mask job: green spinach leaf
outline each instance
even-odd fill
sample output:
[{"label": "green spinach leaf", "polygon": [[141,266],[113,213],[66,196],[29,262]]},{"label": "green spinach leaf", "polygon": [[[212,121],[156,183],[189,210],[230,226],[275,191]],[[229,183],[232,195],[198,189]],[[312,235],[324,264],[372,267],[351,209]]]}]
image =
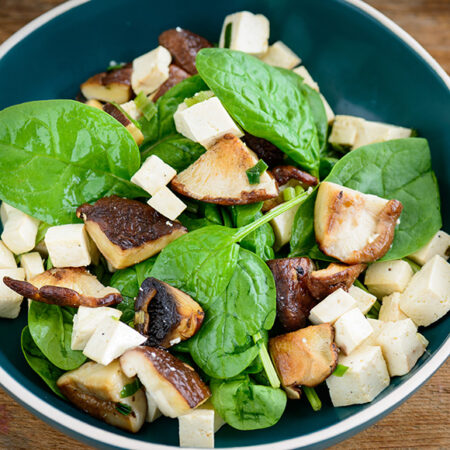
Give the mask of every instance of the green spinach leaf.
[{"label": "green spinach leaf", "polygon": [[105,112],[71,100],[53,100],[26,103],[10,107],[0,112],[0,198],[21,210],[51,225],[77,222],[76,209],[81,203],[94,201],[101,197],[114,194],[126,197],[137,197],[144,194],[142,190],[128,181],[140,165],[140,156],[138,148],[129,132],[119,123]]},{"label": "green spinach leaf", "polygon": [[209,87],[217,96],[231,115],[244,130],[256,136],[269,140],[304,168],[318,175],[319,163],[319,145],[314,117],[303,89],[299,89],[300,77],[293,73],[287,76],[285,72],[271,66],[250,55],[241,52],[225,49],[209,48],[200,50],[197,56],[196,65],[199,73]]},{"label": "green spinach leaf", "polygon": [[37,373],[53,392],[62,398],[65,398],[59,389],[56,383],[60,376],[64,375],[64,371],[57,367],[49,361],[36,345],[33,340],[27,325],[23,330],[21,336],[21,345],[22,351],[27,362],[33,370]]},{"label": "green spinach leaf", "polygon": [[120,320],[128,324],[133,321],[135,312],[134,308],[135,302],[135,298],[138,294],[140,285],[138,282],[138,278],[136,268],[137,266],[119,270],[112,275],[110,282],[110,286],[119,290],[123,297],[123,301],[116,306],[122,313]]}]

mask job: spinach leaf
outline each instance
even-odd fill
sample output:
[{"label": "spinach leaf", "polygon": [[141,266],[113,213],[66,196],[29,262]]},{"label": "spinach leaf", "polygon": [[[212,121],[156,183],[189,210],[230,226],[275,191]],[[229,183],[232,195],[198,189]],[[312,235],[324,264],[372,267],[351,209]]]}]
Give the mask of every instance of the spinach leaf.
[{"label": "spinach leaf", "polygon": [[64,371],[60,369],[50,362],[35,344],[30,333],[28,326],[25,326],[21,335],[21,345],[22,351],[27,362],[33,370],[37,373],[53,392],[62,398],[65,398],[59,389],[56,383],[60,376],[64,375]]},{"label": "spinach leaf", "polygon": [[212,393],[212,403],[219,414],[228,424],[237,429],[242,430],[251,430],[260,429],[272,426],[278,422],[282,415],[285,409],[287,401],[286,395],[283,390],[257,384],[250,379],[248,375],[243,375],[230,380],[222,381],[213,379],[210,385]]},{"label": "spinach leaf", "polygon": [[245,53],[226,49],[209,48],[200,50],[196,59],[196,66],[199,73],[209,87],[217,96],[231,115],[244,130],[256,136],[266,139],[274,144],[304,168],[318,175],[319,163],[319,145],[315,121],[303,89],[298,89],[301,78],[294,74],[287,75],[285,72],[266,64],[258,59]]},{"label": "spinach leaf", "polygon": [[140,156],[138,148],[129,132],[113,118],[104,112],[70,100],[53,100],[26,103],[10,107],[0,112],[0,198],[21,210],[51,225],[77,222],[76,209],[81,203],[94,201],[103,196],[114,194],[127,197],[137,197],[144,194],[142,190],[128,181],[140,165]]},{"label": "spinach leaf", "polygon": [[39,224],[37,233],[36,238],[36,245],[40,243],[40,242],[44,240],[47,230],[52,226],[44,222],[40,222]]},{"label": "spinach leaf", "polygon": [[214,225],[214,223],[209,220],[205,218],[192,217],[190,214],[184,213],[178,217],[179,221],[187,228],[189,232],[202,228],[212,225]]},{"label": "spinach leaf", "polygon": [[120,320],[128,324],[133,321],[135,312],[134,308],[135,302],[135,298],[138,294],[139,290],[139,286],[136,268],[136,266],[120,270],[119,270],[112,275],[110,282],[110,286],[119,290],[123,297],[123,301],[116,306],[118,310],[123,311]]},{"label": "spinach leaf", "polygon": [[[152,269],[157,258],[157,256],[154,256],[144,261],[143,261],[135,266],[136,273],[138,286],[142,286],[141,285],[145,279],[149,277]],[[137,293],[134,295],[137,296]]]},{"label": "spinach leaf", "polygon": [[49,361],[57,367],[64,370],[72,370],[78,368],[87,359],[81,351],[76,351],[71,349],[71,337],[73,325],[73,318],[74,312],[72,308],[63,308],[55,305],[51,305],[33,301],[30,306],[28,317],[28,324],[30,333],[36,345]]}]

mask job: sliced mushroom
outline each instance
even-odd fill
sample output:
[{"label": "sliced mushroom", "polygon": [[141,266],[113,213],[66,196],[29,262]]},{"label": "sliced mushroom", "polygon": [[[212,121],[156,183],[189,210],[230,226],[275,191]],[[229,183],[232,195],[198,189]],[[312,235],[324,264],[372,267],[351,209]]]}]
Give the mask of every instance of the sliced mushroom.
[{"label": "sliced mushroom", "polygon": [[152,277],[144,280],[139,291],[135,304],[135,327],[138,332],[149,337],[145,345],[167,348],[175,344],[190,338],[198,331],[203,321],[204,313],[200,305],[196,302],[188,295],[180,290]]},{"label": "sliced mushroom", "polygon": [[123,298],[118,290],[110,287],[106,287],[98,281],[96,277],[88,272],[84,267],[71,267],[67,268],[53,268],[42,273],[32,278],[29,282],[17,280],[8,277],[4,277],[3,281],[8,287],[26,298],[44,303],[62,306],[78,307],[83,306],[90,307],[111,306],[120,303]]},{"label": "sliced mushroom", "polygon": [[388,200],[372,195],[366,194],[329,182],[324,182],[319,186],[314,213],[314,222],[316,239],[322,252],[347,264],[352,264],[372,262],[382,257],[389,249],[394,238],[395,227],[400,216],[403,206],[398,200]]},{"label": "sliced mushroom", "polygon": [[110,103],[106,103],[103,107],[103,110],[109,114],[122,124],[130,133],[138,146],[143,143],[144,137],[140,129],[129,119],[125,113],[116,106]]},{"label": "sliced mushroom", "polygon": [[151,97],[154,102],[156,102],[158,98],[165,94],[166,92],[174,86],[190,76],[186,71],[174,64],[169,65],[169,77],[159,88]]},{"label": "sliced mushroom", "polygon": [[272,175],[267,172],[261,174],[259,184],[250,185],[246,172],[258,162],[256,155],[238,138],[231,134],[227,134],[221,138],[205,153],[194,163],[175,177],[171,183],[172,188],[179,193],[188,197],[210,203],[214,203],[222,205],[233,205],[253,203],[275,197],[279,194],[277,184]]},{"label": "sliced mushroom", "polygon": [[84,220],[88,232],[100,251],[116,270],[127,267],[142,261],[156,254],[171,242],[187,232],[187,229],[178,222],[169,220],[160,214],[148,205],[134,200],[113,196],[100,199],[94,205],[84,204],[77,209],[77,216]]},{"label": "sliced mushroom", "polygon": [[292,180],[296,180],[304,187],[315,187],[318,183],[318,179],[312,175],[297,168],[291,165],[285,165],[281,166],[278,166],[272,169],[271,171],[280,186],[285,185],[288,181]]},{"label": "sliced mushroom", "polygon": [[132,64],[128,64],[121,68],[106,72],[103,72],[95,75],[90,78],[81,85],[81,91],[83,95],[87,100],[94,99],[106,102],[115,102],[119,104],[124,103],[131,99],[132,95],[131,82]]},{"label": "sliced mushroom", "polygon": [[297,330],[306,326],[310,311],[317,303],[307,289],[307,281],[309,274],[313,271],[314,267],[313,262],[308,258],[288,258],[269,260],[267,263],[273,274],[276,283],[277,301],[277,319],[284,330],[289,331]]},{"label": "sliced mushroom", "polygon": [[280,149],[273,144],[266,140],[262,138],[257,137],[248,133],[247,132],[242,139],[246,145],[254,151],[260,159],[263,159],[270,168],[283,164],[284,159],[285,160],[286,156]]},{"label": "sliced mushroom", "polygon": [[136,375],[155,401],[162,414],[174,418],[187,413],[203,403],[211,396],[209,388],[201,379],[194,369],[163,349],[151,347],[137,347],[126,352],[120,359],[122,369],[126,375],[131,377]]},{"label": "sliced mushroom", "polygon": [[306,282],[308,288],[313,297],[320,301],[333,292],[341,288],[347,292],[359,275],[364,271],[367,266],[366,264],[357,264],[348,266],[348,265],[332,263],[325,269],[319,270],[311,272]]},{"label": "sliced mushroom", "polygon": [[190,31],[178,27],[175,29],[168,29],[159,36],[159,44],[169,50],[175,63],[190,74],[196,74],[197,70],[195,66],[196,56],[199,51],[203,48],[214,47],[208,40]]},{"label": "sliced mushroom", "polygon": [[58,379],[57,384],[59,388],[68,400],[87,413],[109,424],[131,432],[138,432],[145,421],[147,410],[145,391],[141,388],[130,396],[122,398],[121,393],[126,386],[134,383],[137,379],[129,378],[122,372],[118,359],[106,366],[93,362],[87,362],[77,369],[67,372]]},{"label": "sliced mushroom", "polygon": [[338,359],[338,351],[334,341],[335,332],[333,326],[328,323],[310,326],[296,331],[269,339],[269,349],[271,356],[281,380],[282,385],[287,387],[304,386],[313,387],[323,382],[326,378],[332,374],[336,367]]}]

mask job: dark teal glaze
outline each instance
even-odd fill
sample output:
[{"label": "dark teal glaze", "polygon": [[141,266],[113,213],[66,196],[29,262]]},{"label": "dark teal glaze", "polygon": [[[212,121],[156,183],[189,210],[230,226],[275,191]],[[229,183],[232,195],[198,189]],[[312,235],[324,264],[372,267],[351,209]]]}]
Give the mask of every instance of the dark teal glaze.
[{"label": "dark teal glaze", "polygon": [[[445,230],[450,228],[450,210],[447,206],[450,193],[450,151],[447,146],[450,139],[450,93],[443,81],[409,46],[381,24],[355,7],[341,0],[281,0],[201,2],[196,0],[156,2],[137,0],[95,0],[69,11],[46,24],[15,46],[0,62],[0,108],[25,101],[55,98],[73,98],[78,92],[77,86],[89,76],[105,68],[110,60],[127,61],[155,47],[158,34],[165,29],[179,25],[199,33],[213,41],[218,41],[222,20],[227,13],[245,9],[266,14],[270,20],[272,41],[281,39],[300,55],[336,113],[352,114],[418,129],[420,134],[429,140],[433,156],[433,165],[440,183]],[[291,402],[282,421],[272,428],[250,432],[241,432],[225,427],[217,433],[216,447],[256,445],[288,439],[323,429],[362,410],[365,406],[332,409],[325,389],[320,394],[325,404],[321,413],[313,413],[305,401]],[[26,323],[25,301],[21,317],[14,321],[0,319],[0,365],[30,391],[56,407],[86,422],[126,436],[131,436],[85,415],[52,394],[26,364],[20,350],[20,332]],[[391,386],[375,401],[381,401],[386,395],[419,370],[421,366],[442,344],[447,337],[450,321],[449,317],[423,331],[430,342],[429,351],[409,375],[393,379]],[[178,445],[177,421],[164,418],[152,426],[147,425],[134,437],[143,441],[172,445]],[[322,443],[322,448],[361,430],[357,429]],[[52,423],[67,433],[77,436],[76,432]]]}]

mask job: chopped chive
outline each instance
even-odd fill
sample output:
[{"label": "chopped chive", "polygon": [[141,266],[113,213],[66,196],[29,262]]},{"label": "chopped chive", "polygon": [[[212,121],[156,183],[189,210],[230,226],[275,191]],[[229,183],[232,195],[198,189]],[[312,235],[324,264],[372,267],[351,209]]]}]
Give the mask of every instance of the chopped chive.
[{"label": "chopped chive", "polygon": [[288,201],[296,197],[295,189],[292,187],[288,187],[284,190],[283,191],[283,199],[284,201]]},{"label": "chopped chive", "polygon": [[50,258],[50,256],[49,256],[46,262],[46,270],[51,270],[49,269],[53,268],[53,266],[52,262]]},{"label": "chopped chive", "polygon": [[334,376],[342,377],[346,372],[349,368],[350,367],[340,364],[338,364],[334,372],[333,373]]},{"label": "chopped chive", "polygon": [[256,333],[253,337],[254,342],[258,346],[259,350],[259,355],[265,372],[270,384],[274,388],[280,388],[280,381],[277,374],[272,362],[271,358],[269,354],[265,343],[260,333]]},{"label": "chopped chive", "polygon": [[354,285],[359,288],[365,291],[365,292],[369,292],[367,288],[357,279],[354,281]]},{"label": "chopped chive", "polygon": [[126,64],[125,62],[119,63],[111,62],[107,69],[105,70],[108,72],[119,69],[123,68]]},{"label": "chopped chive", "polygon": [[255,165],[246,171],[247,176],[250,184],[258,184],[260,181],[260,176],[267,170],[268,166],[261,158]]},{"label": "chopped chive", "polygon": [[369,312],[366,315],[366,317],[373,319],[378,319],[379,315],[379,310],[380,312],[381,305],[379,301],[376,301],[373,305]]},{"label": "chopped chive", "polygon": [[298,185],[299,186],[295,186],[295,195],[297,196],[303,193],[304,191],[305,193],[305,189],[302,186]]},{"label": "chopped chive", "polygon": [[407,258],[403,258],[403,260],[407,262],[410,266],[414,273],[418,272],[421,268],[422,267],[411,260]]},{"label": "chopped chive", "polygon": [[116,410],[123,415],[127,416],[128,415],[131,413],[132,409],[129,405],[122,403],[120,403],[120,402],[116,404]]},{"label": "chopped chive", "polygon": [[311,406],[314,411],[318,411],[321,409],[322,405],[321,401],[316,392],[314,388],[303,386],[303,390],[309,402],[310,402]]},{"label": "chopped chive", "polygon": [[224,43],[224,48],[230,48],[231,43],[232,31],[232,22],[229,22],[226,26],[225,30]]},{"label": "chopped chive", "polygon": [[127,113],[122,107],[122,106],[115,102],[111,101],[112,102],[108,102],[112,105],[117,109],[131,122],[139,129],[141,129],[142,128],[140,124]]},{"label": "chopped chive", "polygon": [[148,99],[148,98],[142,91],[135,97],[134,102],[136,106],[141,112],[147,121],[149,121],[153,118],[157,111],[157,108],[154,102]]},{"label": "chopped chive", "polygon": [[211,91],[200,91],[193,96],[184,100],[184,102],[188,108],[194,105],[209,99],[213,97],[214,93]]},{"label": "chopped chive", "polygon": [[126,398],[131,396],[135,394],[141,387],[141,383],[140,383],[139,379],[136,378],[136,380],[124,386],[120,393],[120,397],[122,398]]}]

